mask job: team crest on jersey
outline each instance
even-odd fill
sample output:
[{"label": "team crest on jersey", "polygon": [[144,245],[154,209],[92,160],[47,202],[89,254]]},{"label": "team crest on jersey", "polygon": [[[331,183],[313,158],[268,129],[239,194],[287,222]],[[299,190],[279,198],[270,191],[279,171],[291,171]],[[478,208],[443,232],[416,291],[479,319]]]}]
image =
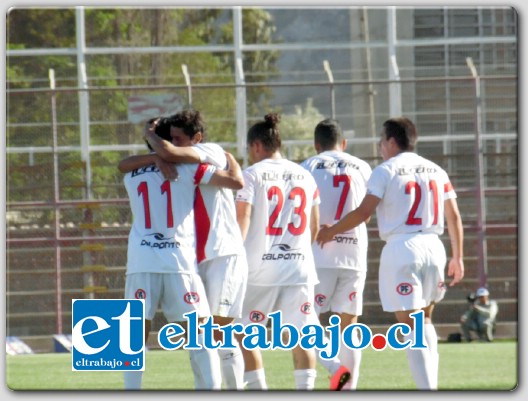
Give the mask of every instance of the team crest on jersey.
[{"label": "team crest on jersey", "polygon": [[195,304],[199,302],[200,300],[199,294],[195,292],[189,292],[183,295],[184,301],[188,304]]},{"label": "team crest on jersey", "polygon": [[306,303],[302,304],[300,310],[302,313],[307,315],[311,313],[312,308],[312,304],[309,302],[304,302]]},{"label": "team crest on jersey", "polygon": [[262,321],[265,319],[265,315],[261,312],[256,310],[254,310],[250,312],[249,317],[251,321],[257,323]]},{"label": "team crest on jersey", "polygon": [[349,295],[349,300],[352,301],[356,298],[357,293],[355,290],[353,293],[352,291]]},{"label": "team crest on jersey", "polygon": [[403,296],[409,295],[413,292],[413,288],[412,284],[408,283],[401,283],[396,287],[396,291],[401,295],[405,295]]},{"label": "team crest on jersey", "polygon": [[137,291],[135,293],[135,298],[138,299],[146,299],[146,291],[142,289],[137,289]]},{"label": "team crest on jersey", "polygon": [[324,294],[316,294],[315,299],[315,301],[319,306],[323,306],[327,298]]}]

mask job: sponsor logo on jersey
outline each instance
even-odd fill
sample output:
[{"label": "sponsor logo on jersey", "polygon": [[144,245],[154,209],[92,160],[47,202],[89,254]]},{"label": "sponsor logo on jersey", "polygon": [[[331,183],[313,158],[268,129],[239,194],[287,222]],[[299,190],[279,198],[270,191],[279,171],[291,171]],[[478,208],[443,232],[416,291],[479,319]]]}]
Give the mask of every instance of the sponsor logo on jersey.
[{"label": "sponsor logo on jersey", "polygon": [[356,245],[358,244],[358,239],[359,238],[336,235],[335,237],[334,235],[333,241],[335,241],[338,243],[349,245],[351,244]]},{"label": "sponsor logo on jersey", "polygon": [[155,165],[150,165],[138,169],[132,170],[131,175],[131,177],[135,177],[146,173],[156,173],[160,171]]},{"label": "sponsor logo on jersey", "polygon": [[143,299],[73,299],[72,304],[72,371],[143,371],[145,346],[144,341],[144,326],[145,316]]},{"label": "sponsor logo on jersey", "polygon": [[325,169],[344,168],[349,167],[358,170],[361,168],[356,164],[349,161],[343,160],[338,160],[336,161],[322,161],[317,163],[315,167],[317,169]]},{"label": "sponsor logo on jersey", "polygon": [[195,292],[189,292],[185,294],[184,294],[183,298],[185,303],[190,304],[195,304],[199,302],[200,300],[199,294]]},{"label": "sponsor logo on jersey", "polygon": [[436,173],[437,171],[438,170],[434,167],[430,166],[429,167],[420,165],[418,166],[405,166],[397,169],[397,174],[400,175],[423,174],[427,174]]},{"label": "sponsor logo on jersey", "polygon": [[283,180],[281,181],[298,180],[304,180],[306,176],[302,173],[294,173],[296,172],[287,171],[280,173],[276,171],[266,171],[262,172],[261,177],[263,181],[276,181]]},{"label": "sponsor logo on jersey", "polygon": [[304,254],[299,252],[295,252],[300,248],[293,249],[287,244],[276,244],[272,246],[272,249],[277,248],[281,251],[286,253],[267,253],[262,255],[262,260],[304,260],[305,258]]},{"label": "sponsor logo on jersey", "polygon": [[405,295],[403,296],[409,295],[413,292],[413,288],[412,284],[408,283],[401,283],[397,285],[396,290],[400,295]]},{"label": "sponsor logo on jersey", "polygon": [[[166,237],[161,233],[155,233],[145,236],[149,238],[142,240],[140,246],[147,246],[152,248],[165,249],[175,249],[179,248],[181,244],[173,239],[174,238]],[[152,238],[155,240],[153,242]]]}]

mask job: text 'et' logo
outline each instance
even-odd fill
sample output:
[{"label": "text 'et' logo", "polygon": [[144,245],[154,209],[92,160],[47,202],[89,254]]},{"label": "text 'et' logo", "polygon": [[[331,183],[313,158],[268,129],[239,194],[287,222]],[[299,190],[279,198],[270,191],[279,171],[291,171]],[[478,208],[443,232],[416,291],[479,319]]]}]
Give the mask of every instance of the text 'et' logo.
[{"label": "text 'et' logo", "polygon": [[72,371],[144,371],[145,353],[144,334],[145,324],[144,299],[107,299],[103,300],[85,299],[73,299],[72,304]]}]

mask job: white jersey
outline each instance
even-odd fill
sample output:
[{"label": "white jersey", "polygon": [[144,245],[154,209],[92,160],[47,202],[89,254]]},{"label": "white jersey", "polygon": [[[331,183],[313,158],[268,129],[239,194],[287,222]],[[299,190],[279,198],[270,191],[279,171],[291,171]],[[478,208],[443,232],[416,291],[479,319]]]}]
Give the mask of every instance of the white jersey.
[{"label": "white jersey", "polygon": [[[232,255],[245,255],[241,233],[236,218],[236,211],[233,191],[227,188],[209,185],[201,185],[196,188],[195,208],[197,251],[198,263],[218,257]],[[212,143],[194,145],[193,148],[199,155],[202,163],[209,163],[223,170],[228,166],[224,151],[220,146]]]},{"label": "white jersey", "polygon": [[[356,157],[341,151],[325,151],[304,161],[301,165],[311,172],[318,186],[321,199],[320,214],[320,224],[334,224],[351,211],[358,207],[366,194],[366,185],[372,171],[368,163]],[[333,240],[322,248],[317,244],[313,244],[313,252],[317,268],[342,268],[366,271],[367,267],[366,262],[367,258],[368,238],[366,223],[362,224],[346,232],[335,236]]]},{"label": "white jersey", "polygon": [[445,171],[436,164],[412,152],[402,152],[381,164],[374,169],[367,185],[367,193],[375,196],[381,199],[376,211],[380,238],[386,241],[393,235],[415,233],[434,233],[440,236],[444,230],[444,200],[456,198],[456,194]]},{"label": "white jersey", "polygon": [[317,279],[312,252],[310,222],[312,207],[320,203],[317,186],[311,174],[297,164],[285,159],[266,159],[247,168],[243,173],[245,183],[243,188],[237,192],[236,201],[246,202],[252,205],[252,213],[247,237],[244,243],[248,261],[249,270],[248,283],[261,286],[291,285],[300,284],[316,284]]},{"label": "white jersey", "polygon": [[157,168],[153,165],[131,171],[125,175],[124,182],[129,198],[134,221],[129,236],[127,262],[127,274],[144,272],[153,273],[197,273],[196,261],[194,215],[193,211],[195,180],[195,174],[201,182],[208,182],[216,168],[205,164],[188,164],[178,166],[179,176],[177,180],[165,180]]}]

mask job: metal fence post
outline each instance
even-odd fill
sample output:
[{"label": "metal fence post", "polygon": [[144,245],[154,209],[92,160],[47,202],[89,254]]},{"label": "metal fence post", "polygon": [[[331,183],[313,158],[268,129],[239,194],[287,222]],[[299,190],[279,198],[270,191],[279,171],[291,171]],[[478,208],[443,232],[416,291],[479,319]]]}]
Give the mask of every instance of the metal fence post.
[{"label": "metal fence post", "polygon": [[475,138],[476,185],[475,191],[477,207],[477,236],[478,242],[477,246],[478,254],[478,266],[479,286],[486,286],[488,269],[487,262],[486,218],[485,215],[486,208],[485,203],[484,180],[483,146],[481,137],[482,127],[482,101],[480,87],[480,77],[471,57],[465,59],[474,79],[475,91],[475,105],[474,116]]},{"label": "metal fence post", "polygon": [[332,71],[329,63],[328,60],[324,60],[323,65],[325,71],[327,75],[330,85],[331,107],[331,116],[334,120],[336,116],[335,103],[335,96],[334,79]]},{"label": "metal fence post", "polygon": [[59,182],[58,155],[57,119],[56,104],[55,81],[55,73],[53,69],[49,69],[49,75],[51,94],[51,113],[52,127],[53,175],[54,194],[53,199],[55,220],[54,218],[55,228],[54,232],[55,252],[55,288],[56,292],[55,296],[56,304],[56,333],[61,335],[63,331],[62,322],[62,305],[61,254],[60,233],[60,209],[58,203],[60,199]]}]

